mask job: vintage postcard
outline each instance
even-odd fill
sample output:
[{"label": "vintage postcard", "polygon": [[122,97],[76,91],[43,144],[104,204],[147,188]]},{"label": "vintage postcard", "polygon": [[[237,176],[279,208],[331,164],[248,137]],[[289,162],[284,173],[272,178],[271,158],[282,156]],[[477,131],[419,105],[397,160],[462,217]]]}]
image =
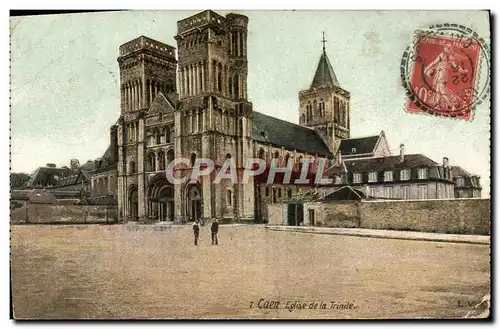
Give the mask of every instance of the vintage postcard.
[{"label": "vintage postcard", "polygon": [[11,117],[10,230],[12,314],[13,319],[441,319],[490,318],[491,285],[490,116],[491,55],[490,11],[329,11],[204,10],[192,11],[121,11],[42,15],[10,13],[10,109]]}]

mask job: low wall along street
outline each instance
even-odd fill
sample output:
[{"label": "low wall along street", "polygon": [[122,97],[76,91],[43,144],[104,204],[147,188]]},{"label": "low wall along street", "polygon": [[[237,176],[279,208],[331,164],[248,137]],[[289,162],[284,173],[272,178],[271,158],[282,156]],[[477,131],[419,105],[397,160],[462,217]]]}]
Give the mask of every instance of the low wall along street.
[{"label": "low wall along street", "polygon": [[57,205],[35,204],[26,204],[21,207],[11,210],[11,224],[31,223],[38,224],[75,224],[98,223],[111,223],[116,222],[118,217],[116,206],[98,205]]},{"label": "low wall along street", "polygon": [[[318,226],[348,228],[352,227],[372,229],[406,230],[413,231],[461,234],[471,234],[490,235],[491,203],[490,199],[451,199],[449,200],[419,200],[389,201],[335,201],[305,204],[304,209],[304,224]],[[314,211],[314,224],[310,223],[310,210]]]}]

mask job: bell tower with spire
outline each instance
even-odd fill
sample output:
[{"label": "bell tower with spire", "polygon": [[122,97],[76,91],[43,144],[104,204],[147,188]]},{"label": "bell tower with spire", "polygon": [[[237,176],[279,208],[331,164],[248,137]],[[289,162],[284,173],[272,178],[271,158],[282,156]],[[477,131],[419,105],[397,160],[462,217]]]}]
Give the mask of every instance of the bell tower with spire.
[{"label": "bell tower with spire", "polygon": [[328,146],[331,152],[335,153],[338,148],[341,139],[345,139],[350,137],[350,93],[341,87],[330,62],[326,52],[326,39],[323,31],[323,38],[321,42],[323,43],[322,53],[312,82],[309,89],[300,91],[299,94],[299,110],[300,116],[299,121],[301,125],[313,128],[323,139]]}]

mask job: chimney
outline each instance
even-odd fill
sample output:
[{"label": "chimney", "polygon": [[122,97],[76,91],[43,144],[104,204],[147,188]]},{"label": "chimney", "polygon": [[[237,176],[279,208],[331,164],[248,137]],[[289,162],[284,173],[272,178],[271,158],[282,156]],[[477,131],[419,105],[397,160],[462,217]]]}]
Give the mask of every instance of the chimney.
[{"label": "chimney", "polygon": [[448,168],[449,166],[449,161],[448,157],[443,157],[443,167]]},{"label": "chimney", "polygon": [[400,144],[400,162],[404,162],[404,152],[405,154],[404,150],[405,148],[404,144]]}]

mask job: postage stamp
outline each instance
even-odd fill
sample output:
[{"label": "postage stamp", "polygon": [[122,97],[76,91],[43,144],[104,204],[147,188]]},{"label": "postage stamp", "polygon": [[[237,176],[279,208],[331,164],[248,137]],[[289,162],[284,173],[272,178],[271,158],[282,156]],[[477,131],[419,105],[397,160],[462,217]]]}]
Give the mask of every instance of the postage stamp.
[{"label": "postage stamp", "polygon": [[[490,104],[489,12],[485,11],[389,11],[209,10],[175,10],[54,13],[11,12],[10,23],[10,139],[10,208],[10,261],[12,318],[17,320],[92,319],[324,319],[437,319],[490,318],[491,295]],[[473,29],[454,24],[431,25],[446,20],[468,22]],[[447,120],[416,112],[462,120]]]},{"label": "postage stamp", "polygon": [[[484,39],[480,38],[477,33],[464,26],[456,24],[439,24],[425,30],[416,30],[413,47],[406,50],[401,63],[401,76],[407,95],[406,110],[411,113],[424,113],[467,120],[471,120],[473,116],[473,110],[476,104],[480,104],[489,94],[489,48]],[[479,79],[482,73],[484,79]]]}]

